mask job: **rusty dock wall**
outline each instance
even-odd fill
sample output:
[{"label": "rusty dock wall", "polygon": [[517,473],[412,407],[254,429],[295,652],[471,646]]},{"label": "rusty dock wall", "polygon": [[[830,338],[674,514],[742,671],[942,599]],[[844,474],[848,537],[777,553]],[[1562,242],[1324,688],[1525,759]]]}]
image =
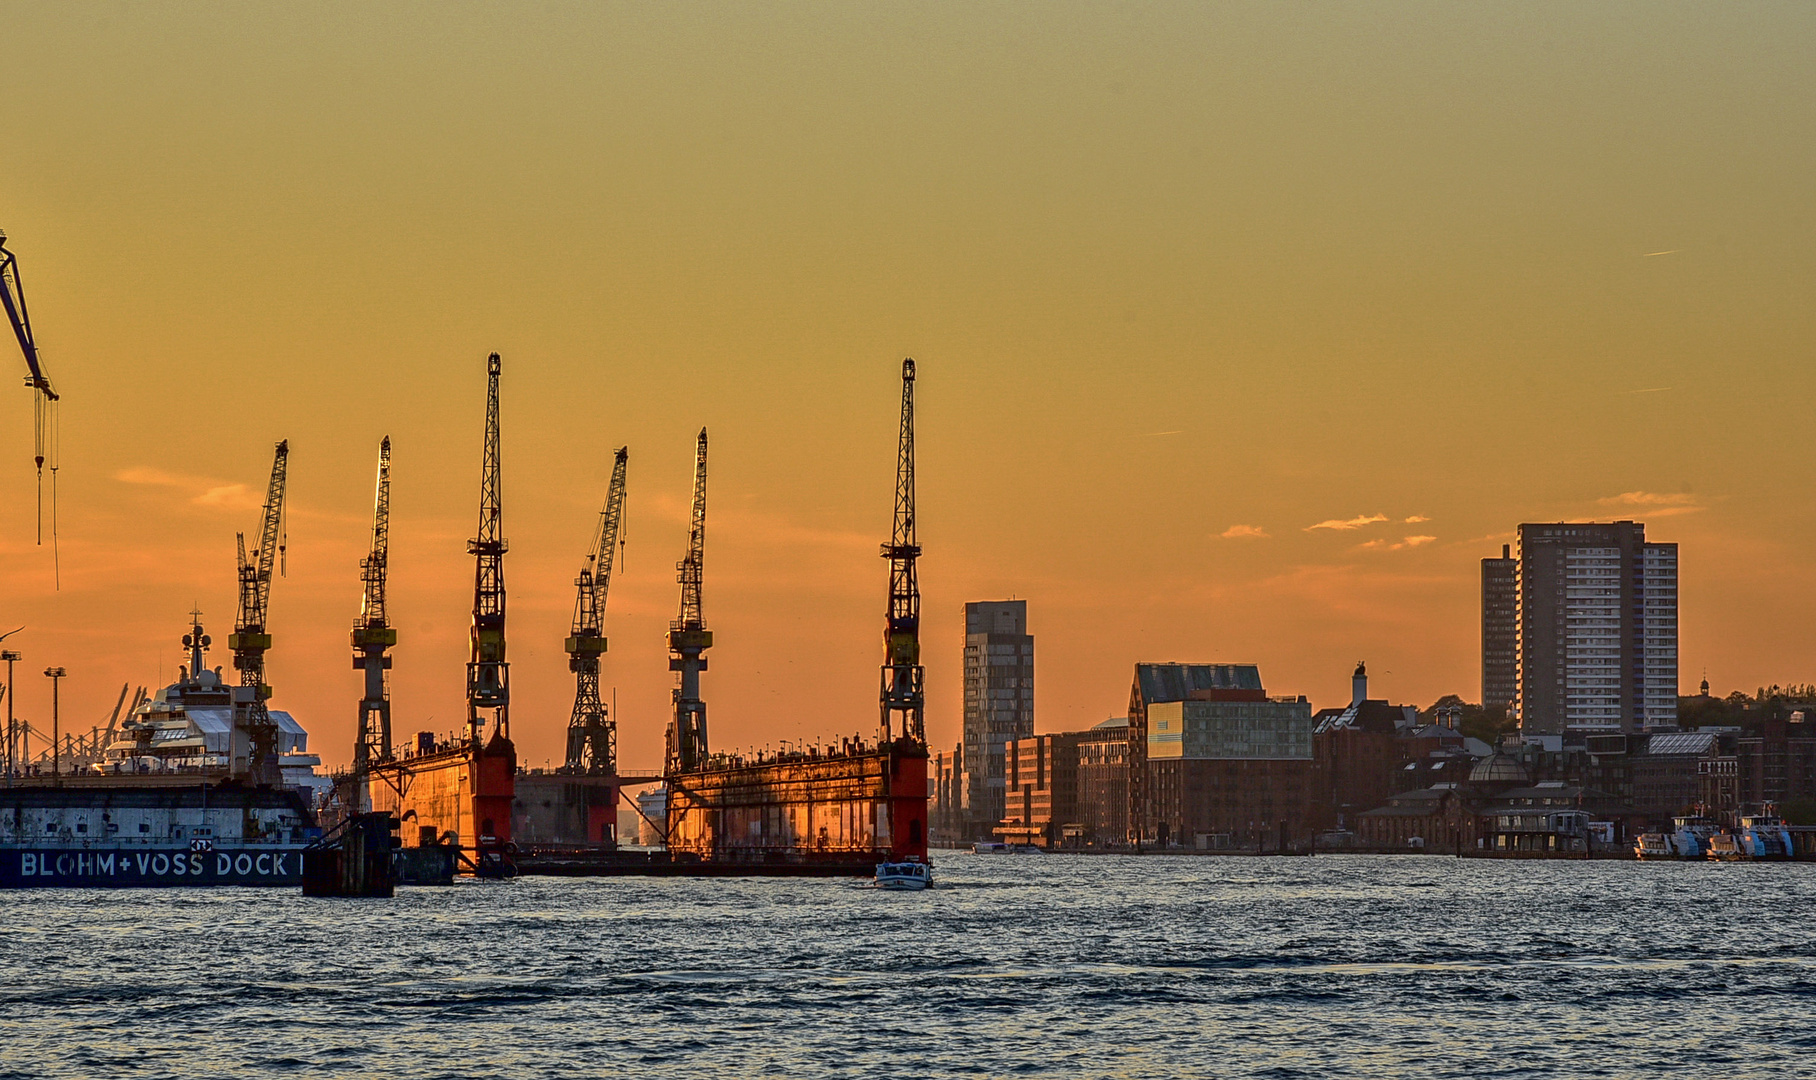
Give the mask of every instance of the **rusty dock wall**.
[{"label": "rusty dock wall", "polygon": [[845,752],[793,754],[748,763],[733,759],[717,759],[702,770],[668,775],[667,847],[672,859],[743,862],[800,862],[925,857],[927,852],[927,754],[924,748],[905,740],[880,748],[858,748]]}]

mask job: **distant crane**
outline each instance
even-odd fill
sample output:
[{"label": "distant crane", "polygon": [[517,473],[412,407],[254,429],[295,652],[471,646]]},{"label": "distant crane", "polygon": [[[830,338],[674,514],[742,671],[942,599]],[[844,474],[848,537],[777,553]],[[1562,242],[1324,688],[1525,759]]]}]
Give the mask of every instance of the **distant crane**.
[{"label": "distant crane", "polygon": [[492,352],[488,359],[488,390],[483,453],[480,510],[477,536],[469,542],[469,553],[476,557],[474,601],[467,683],[468,705],[467,739],[472,745],[480,745],[483,725],[480,710],[493,710],[494,736],[509,740],[509,666],[506,660],[505,618],[506,599],[502,560],[508,546],[502,536],[502,507],[499,416],[500,355]]},{"label": "distant crane", "polygon": [[881,673],[881,723],[883,743],[888,744],[897,736],[924,746],[924,669],[920,662],[919,626],[920,604],[916,562],[921,550],[916,537],[914,447],[913,433],[915,366],[912,358],[902,361],[902,392],[892,541],[882,546],[881,555],[890,562],[889,610],[884,637],[885,655]]},{"label": "distant crane", "polygon": [[571,633],[564,644],[570,657],[570,670],[576,674],[576,693],[568,734],[566,772],[610,775],[616,772],[615,742],[616,732],[615,718],[609,715],[599,696],[600,657],[608,650],[603,621],[616,550],[620,542],[628,448],[623,446],[616,451],[612,475],[592,546],[576,581],[577,597]]},{"label": "distant crane", "polygon": [[386,651],[397,643],[397,632],[388,622],[386,597],[391,448],[388,435],[381,441],[377,473],[371,551],[361,562],[361,577],[364,589],[360,611],[351,632],[351,644],[356,652],[352,659],[354,669],[364,671],[365,689],[360,706],[359,726],[354,751],[354,769],[361,772],[372,761],[391,757],[391,721],[387,673],[393,661]]},{"label": "distant crane", "polygon": [[43,370],[29,316],[25,296],[14,253],[5,248],[5,233],[0,231],[0,305],[4,306],[28,368],[26,384],[34,393],[34,454],[38,483],[38,543],[42,544],[42,490],[43,473],[48,453],[53,479],[53,507],[55,499],[56,449],[54,408],[60,398]]},{"label": "distant crane", "polygon": [[699,676],[708,666],[703,653],[714,641],[703,620],[701,595],[706,509],[707,432],[703,427],[697,440],[694,488],[689,541],[684,559],[677,565],[680,590],[680,611],[669,632],[670,669],[680,673],[679,684],[674,692],[675,713],[668,735],[667,772],[692,772],[703,764],[708,748],[705,703],[700,699]]},{"label": "distant crane", "polygon": [[252,691],[246,696],[245,727],[249,741],[248,771],[260,782],[275,783],[279,778],[277,762],[277,730],[266,704],[272,692],[265,680],[265,654],[272,646],[272,637],[267,631],[268,607],[274,566],[282,570],[281,556],[286,546],[283,510],[286,484],[288,440],[277,443],[256,549],[249,558],[243,533],[237,534],[239,597],[235,629],[228,642],[235,669],[241,673],[241,686]]}]

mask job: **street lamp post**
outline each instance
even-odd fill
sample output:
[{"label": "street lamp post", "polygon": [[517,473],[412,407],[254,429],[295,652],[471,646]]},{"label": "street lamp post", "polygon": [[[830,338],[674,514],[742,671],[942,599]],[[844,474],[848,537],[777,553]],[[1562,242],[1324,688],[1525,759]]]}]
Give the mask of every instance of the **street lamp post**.
[{"label": "street lamp post", "polygon": [[4,736],[6,774],[10,783],[11,778],[15,776],[15,756],[16,728],[14,716],[13,669],[16,661],[23,659],[22,653],[12,650],[0,651],[0,658],[7,663],[7,682],[6,695],[7,715]]},{"label": "street lamp post", "polygon": [[60,768],[61,758],[60,735],[59,700],[60,680],[68,675],[64,667],[50,667],[45,669],[44,675],[52,679],[53,683],[53,737],[52,742],[53,762],[53,776],[60,779],[61,773]]}]

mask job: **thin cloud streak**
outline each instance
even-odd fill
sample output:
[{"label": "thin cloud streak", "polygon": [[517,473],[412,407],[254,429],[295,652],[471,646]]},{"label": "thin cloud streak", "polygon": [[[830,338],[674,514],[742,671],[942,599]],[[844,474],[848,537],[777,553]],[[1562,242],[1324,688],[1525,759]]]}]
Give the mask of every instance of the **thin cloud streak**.
[{"label": "thin cloud streak", "polygon": [[1306,527],[1304,531],[1311,531],[1323,529],[1346,531],[1358,529],[1371,524],[1386,522],[1390,519],[1381,513],[1371,515],[1362,515],[1349,519],[1329,519]]}]

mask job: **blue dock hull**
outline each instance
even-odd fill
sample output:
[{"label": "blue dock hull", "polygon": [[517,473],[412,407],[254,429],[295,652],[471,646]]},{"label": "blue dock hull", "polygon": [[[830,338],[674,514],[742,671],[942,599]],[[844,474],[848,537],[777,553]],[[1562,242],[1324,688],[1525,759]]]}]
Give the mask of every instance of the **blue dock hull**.
[{"label": "blue dock hull", "polygon": [[300,887],[302,880],[302,853],[305,843],[215,847],[211,849],[126,847],[72,849],[67,847],[0,846],[0,888],[64,887],[87,888],[236,886]]}]

